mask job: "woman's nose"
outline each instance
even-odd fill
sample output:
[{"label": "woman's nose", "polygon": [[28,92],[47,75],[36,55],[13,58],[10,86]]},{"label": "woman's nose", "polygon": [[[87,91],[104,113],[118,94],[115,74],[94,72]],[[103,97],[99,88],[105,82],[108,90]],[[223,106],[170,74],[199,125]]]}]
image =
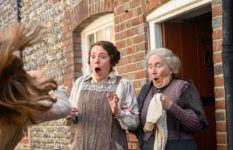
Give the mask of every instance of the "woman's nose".
[{"label": "woman's nose", "polygon": [[94,61],[95,63],[99,63],[100,61],[99,57],[96,57]]},{"label": "woman's nose", "polygon": [[154,74],[157,73],[157,68],[155,67],[153,67],[153,72]]}]

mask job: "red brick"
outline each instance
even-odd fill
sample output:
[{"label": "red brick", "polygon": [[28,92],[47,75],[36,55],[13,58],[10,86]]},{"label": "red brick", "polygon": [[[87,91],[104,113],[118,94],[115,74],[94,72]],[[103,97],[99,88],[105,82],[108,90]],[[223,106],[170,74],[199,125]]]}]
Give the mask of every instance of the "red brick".
[{"label": "red brick", "polygon": [[134,55],[134,62],[140,61],[144,59],[145,57],[145,53],[143,52],[139,53],[138,53]]},{"label": "red brick", "polygon": [[212,36],[213,40],[223,39],[222,38],[222,29],[217,29],[213,31]]},{"label": "red brick", "polygon": [[132,26],[136,26],[136,25],[140,24],[140,20],[139,19],[141,18],[138,17],[136,18],[132,20],[131,19],[132,25]]},{"label": "red brick", "polygon": [[219,134],[217,132],[217,143],[220,144],[225,144],[226,142],[226,134],[223,133]]},{"label": "red brick", "polygon": [[213,51],[218,51],[222,50],[222,41],[215,41],[213,44]]},{"label": "red brick", "polygon": [[121,42],[117,42],[116,45],[117,48],[120,49],[125,47],[125,41],[119,41]]},{"label": "red brick", "polygon": [[81,41],[81,37],[73,37],[73,42],[75,42],[80,43]]},{"label": "red brick", "polygon": [[[68,92],[70,95],[72,88],[72,87],[68,87]],[[65,85],[65,84],[64,83],[64,85]]]},{"label": "red brick", "polygon": [[82,55],[81,51],[74,51],[74,56],[77,56],[82,57]]},{"label": "red brick", "polygon": [[144,38],[144,34],[142,35],[140,35],[134,38],[133,37],[133,42],[134,44],[139,43],[145,40]]},{"label": "red brick", "polygon": [[226,130],[226,123],[225,122],[223,123],[217,123],[216,126],[216,131],[219,132],[217,131],[225,132]]},{"label": "red brick", "polygon": [[222,76],[218,76],[214,78],[215,84],[215,86],[224,86],[224,78]]},{"label": "red brick", "polygon": [[53,0],[53,4],[55,4],[60,1],[58,0]]},{"label": "red brick", "polygon": [[67,59],[67,64],[69,65],[73,65],[74,64],[74,60],[72,59]]},{"label": "red brick", "polygon": [[69,44],[70,45],[66,46],[66,51],[69,52],[73,52],[73,45]]},{"label": "red brick", "polygon": [[71,32],[67,32],[65,35],[66,38],[70,38],[71,36]]},{"label": "red brick", "polygon": [[133,12],[132,11],[128,11],[128,12],[123,14],[123,20],[127,20],[133,17]]},{"label": "red brick", "polygon": [[117,41],[121,40],[121,34],[118,33],[118,35],[116,32],[115,37],[116,42]]},{"label": "red brick", "polygon": [[216,121],[225,121],[225,112],[215,112],[215,117]]},{"label": "red brick", "polygon": [[82,65],[80,64],[76,64],[74,67],[75,71],[81,70],[82,69]]},{"label": "red brick", "polygon": [[138,148],[137,143],[132,143],[132,150],[137,150]]},{"label": "red brick", "polygon": [[70,67],[64,67],[64,73],[67,73],[71,71]]},{"label": "red brick", "polygon": [[137,9],[137,14],[138,16],[142,14],[142,8],[140,7],[138,8]]},{"label": "red brick", "polygon": [[128,143],[128,149],[131,150],[132,148],[132,144],[130,143]]},{"label": "red brick", "polygon": [[63,42],[63,46],[66,46],[71,43],[70,42],[69,40],[64,40]]},{"label": "red brick", "polygon": [[216,101],[215,102],[215,108],[218,109],[225,109],[225,101],[223,100],[218,100]]},{"label": "red brick", "polygon": [[121,6],[119,7],[114,11],[116,11],[116,15],[120,15],[120,14],[124,13],[124,8],[125,7]]},{"label": "red brick", "polygon": [[69,18],[70,16],[70,12],[68,11],[66,12],[65,13],[65,18]]},{"label": "red brick", "polygon": [[74,72],[71,72],[67,74],[67,78],[70,79],[74,78]]},{"label": "red brick", "polygon": [[127,57],[123,57],[125,58],[121,58],[119,64],[118,62],[118,66],[125,65],[123,64],[129,63],[127,61]]},{"label": "red brick", "polygon": [[119,17],[121,16],[116,16],[115,11],[114,14],[114,21],[115,25],[119,23],[120,22],[119,19],[120,21]]},{"label": "red brick", "polygon": [[140,1],[138,0],[134,0],[130,2],[130,7],[131,9],[136,7],[139,6],[140,6]]},{"label": "red brick", "polygon": [[131,54],[133,54],[135,51],[135,46],[130,46],[132,47],[126,48],[125,52],[125,56]]},{"label": "red brick", "polygon": [[228,150],[227,145],[217,145],[217,150],[227,150],[227,148]]},{"label": "red brick", "polygon": [[66,80],[65,82],[64,80],[64,85],[66,86],[71,85],[71,81],[70,80]]},{"label": "red brick", "polygon": [[135,135],[131,134],[130,133],[130,137],[129,141],[133,142],[137,142],[138,140]]},{"label": "red brick", "polygon": [[126,72],[129,72],[136,71],[136,64],[132,64],[125,66],[126,68]]},{"label": "red brick", "polygon": [[212,16],[214,17],[223,15],[222,14],[222,5],[215,5],[212,9]]},{"label": "red brick", "polygon": [[66,18],[65,21],[66,26],[68,24],[70,24],[70,18]]},{"label": "red brick", "polygon": [[219,89],[215,89],[215,97],[218,98],[223,98],[225,96],[224,93],[224,89],[222,88],[217,88]]},{"label": "red brick", "polygon": [[131,46],[133,42],[132,39],[127,39],[126,44],[127,46]]},{"label": "red brick", "polygon": [[218,53],[213,55],[213,59],[214,63],[219,63],[220,62],[221,64],[222,60],[222,56],[221,53]]},{"label": "red brick", "polygon": [[139,71],[138,73],[137,71],[134,75],[134,79],[139,79],[146,78],[146,71]]}]

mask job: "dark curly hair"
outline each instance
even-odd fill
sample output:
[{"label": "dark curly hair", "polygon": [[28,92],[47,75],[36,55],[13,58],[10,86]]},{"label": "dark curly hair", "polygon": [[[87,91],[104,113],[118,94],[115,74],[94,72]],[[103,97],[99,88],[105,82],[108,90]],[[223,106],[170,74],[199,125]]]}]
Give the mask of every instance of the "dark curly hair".
[{"label": "dark curly hair", "polygon": [[[90,65],[90,59],[91,49],[96,45],[102,46],[104,50],[106,50],[108,54],[110,57],[110,63],[113,67],[114,66],[119,62],[120,58],[120,53],[116,47],[117,46],[112,45],[114,44],[108,41],[97,41],[97,42],[91,45],[89,52],[88,62]],[[112,68],[111,69],[112,71]]]},{"label": "dark curly hair", "polygon": [[[7,126],[8,123],[12,123],[18,126],[23,127],[27,122],[36,123],[35,115],[34,117],[33,112],[36,111],[46,111],[50,109],[52,105],[56,100],[50,97],[49,92],[51,90],[57,90],[57,84],[54,80],[50,79],[43,82],[39,82],[34,78],[33,78],[24,70],[23,66],[23,62],[18,56],[14,55],[14,52],[19,51],[23,51],[25,48],[41,42],[45,32],[43,27],[39,25],[37,26],[27,25],[15,23],[5,30],[0,32],[0,127]],[[51,102],[51,105],[46,105],[46,106],[41,103],[42,100],[47,100]]]}]

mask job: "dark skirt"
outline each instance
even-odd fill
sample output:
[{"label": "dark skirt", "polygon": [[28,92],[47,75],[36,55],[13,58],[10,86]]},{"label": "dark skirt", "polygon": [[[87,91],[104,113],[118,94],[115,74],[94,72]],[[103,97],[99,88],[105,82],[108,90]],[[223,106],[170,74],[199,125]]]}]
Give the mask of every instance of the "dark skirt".
[{"label": "dark skirt", "polygon": [[[198,150],[197,146],[194,140],[168,140],[166,146],[165,150]],[[154,142],[154,140],[155,138],[153,134],[148,140],[143,142],[142,150],[153,150]]]}]

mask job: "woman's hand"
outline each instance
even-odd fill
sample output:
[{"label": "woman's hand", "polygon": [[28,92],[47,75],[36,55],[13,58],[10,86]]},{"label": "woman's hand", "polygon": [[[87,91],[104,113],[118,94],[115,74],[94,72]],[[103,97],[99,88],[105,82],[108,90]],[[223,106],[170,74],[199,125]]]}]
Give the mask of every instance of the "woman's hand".
[{"label": "woman's hand", "polygon": [[76,113],[77,111],[78,113],[78,109],[76,107],[72,107],[72,109],[71,113],[65,118],[68,119],[74,118],[74,117]]},{"label": "woman's hand", "polygon": [[46,80],[47,80],[46,76],[42,73],[38,71],[28,71],[27,73],[33,78],[34,78],[40,82],[42,82]]},{"label": "woman's hand", "polygon": [[124,105],[122,108],[123,110],[128,111],[131,113],[134,113],[132,109],[129,109],[127,105]]},{"label": "woman's hand", "polygon": [[119,99],[116,93],[114,93],[114,97],[113,100],[108,92],[106,95],[107,99],[108,97],[109,103],[112,111],[112,115],[113,113],[117,118],[120,114],[120,108],[119,110],[118,105]]},{"label": "woman's hand", "polygon": [[168,110],[170,109],[173,103],[167,96],[163,95],[162,94],[161,101],[163,109]]}]

